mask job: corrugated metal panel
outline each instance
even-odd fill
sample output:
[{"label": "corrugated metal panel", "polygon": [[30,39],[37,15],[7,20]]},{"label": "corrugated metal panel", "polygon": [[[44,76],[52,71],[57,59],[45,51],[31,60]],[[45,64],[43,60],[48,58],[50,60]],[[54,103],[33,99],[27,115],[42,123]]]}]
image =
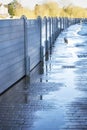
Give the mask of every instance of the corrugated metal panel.
[{"label": "corrugated metal panel", "polygon": [[30,58],[30,70],[32,70],[40,61],[40,26],[38,20],[28,20],[27,23],[27,30],[28,44],[28,54]]},{"label": "corrugated metal panel", "polygon": [[24,53],[24,24],[22,19],[18,20],[0,20],[0,93],[1,93],[5,90],[10,86],[16,82],[25,75],[25,64],[24,60],[25,62]]},{"label": "corrugated metal panel", "polygon": [[9,39],[8,41],[4,41],[0,42],[0,52],[2,48],[3,49],[4,49],[8,47],[9,49],[10,46],[22,44],[24,41],[24,37],[20,37],[22,38],[11,39],[9,43]]},{"label": "corrugated metal panel", "polygon": [[0,20],[0,28],[10,27],[10,28],[14,26],[16,26],[19,25],[17,26],[23,25],[23,20],[21,19],[13,19],[15,20],[9,19],[11,20]]},{"label": "corrugated metal panel", "polygon": [[12,27],[11,28],[11,29],[7,27],[2,28],[4,27],[0,27],[0,35],[11,33],[15,33],[19,31],[21,31],[19,32],[23,31],[23,25],[18,26],[20,25],[16,25]]}]

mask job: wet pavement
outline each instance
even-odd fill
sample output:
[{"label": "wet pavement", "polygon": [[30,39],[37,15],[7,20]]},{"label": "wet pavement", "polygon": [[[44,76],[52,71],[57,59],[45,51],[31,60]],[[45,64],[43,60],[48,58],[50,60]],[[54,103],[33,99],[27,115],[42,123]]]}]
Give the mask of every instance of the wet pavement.
[{"label": "wet pavement", "polygon": [[[46,57],[44,62],[44,66],[40,65],[31,73],[31,77],[30,82],[27,77],[23,79],[11,88],[6,92],[0,96],[0,130],[87,130],[87,31],[87,24],[83,24],[83,25],[78,24],[70,27],[67,30],[63,31],[57,39],[52,50],[51,51],[49,57]],[[64,43],[64,38],[65,36],[68,40],[68,44]]]}]

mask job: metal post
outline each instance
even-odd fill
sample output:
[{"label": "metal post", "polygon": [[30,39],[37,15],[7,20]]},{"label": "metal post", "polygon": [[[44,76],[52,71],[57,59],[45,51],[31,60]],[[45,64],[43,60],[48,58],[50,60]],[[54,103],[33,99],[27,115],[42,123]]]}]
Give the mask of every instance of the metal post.
[{"label": "metal post", "polygon": [[51,49],[52,47],[52,41],[53,43],[52,36],[52,17],[51,20]]},{"label": "metal post", "polygon": [[40,43],[40,61],[44,61],[43,60],[42,52],[43,54],[42,50],[43,52],[42,47],[42,18],[40,16],[36,19],[38,20],[39,30],[38,29],[39,33]]},{"label": "metal post", "polygon": [[45,40],[45,56],[48,52],[48,45],[47,32],[47,18],[45,16],[45,30],[46,34],[45,35],[46,39]]},{"label": "metal post", "polygon": [[[57,38],[58,34],[58,20],[56,16],[56,25],[55,32],[56,30],[55,34],[56,36],[54,37]],[[55,40],[56,40],[57,39],[55,39]]]},{"label": "metal post", "polygon": [[52,29],[51,33],[52,31],[52,46],[53,44],[53,18],[51,18]]},{"label": "metal post", "polygon": [[42,64],[43,62],[44,64],[44,47],[42,45],[40,49],[41,49],[41,54],[40,55]]},{"label": "metal post", "polygon": [[65,18],[63,18],[63,31],[65,28]]},{"label": "metal post", "polygon": [[69,25],[68,26],[69,22],[67,17],[67,29]]},{"label": "metal post", "polygon": [[21,19],[23,19],[24,23],[24,50],[25,64],[25,75],[29,77],[30,77],[30,58],[28,54],[28,38],[27,25],[27,18],[24,16],[22,16]]},{"label": "metal post", "polygon": [[52,18],[54,19],[54,34],[53,32],[54,38],[54,43],[56,38],[56,37],[55,33],[56,35],[56,18]]},{"label": "metal post", "polygon": [[60,18],[60,31],[62,31],[62,18]]},{"label": "metal post", "polygon": [[52,47],[51,42],[51,18],[49,18],[49,37],[50,49]]},{"label": "metal post", "polygon": [[47,22],[47,33],[48,41],[47,39],[48,43],[48,51],[50,47],[50,19],[48,17]]},{"label": "metal post", "polygon": [[62,17],[62,30],[64,30],[64,19]]},{"label": "metal post", "polygon": [[58,36],[59,31],[58,24],[58,18],[56,16],[56,39]]}]

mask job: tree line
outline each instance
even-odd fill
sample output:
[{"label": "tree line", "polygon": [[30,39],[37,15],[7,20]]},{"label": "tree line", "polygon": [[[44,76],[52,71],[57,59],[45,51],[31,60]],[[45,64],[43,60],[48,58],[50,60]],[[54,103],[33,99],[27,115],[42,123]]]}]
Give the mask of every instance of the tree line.
[{"label": "tree line", "polygon": [[35,18],[39,16],[41,16],[43,18],[45,16],[50,17],[48,16],[53,17],[69,17],[76,18],[74,17],[79,18],[86,18],[87,16],[87,9],[76,6],[74,6],[71,4],[67,6],[61,7],[57,4],[59,3],[53,2],[51,2],[40,5],[36,4],[34,9],[33,10],[27,9],[29,8],[21,7],[23,6],[19,3],[18,2],[17,0],[13,0],[13,2],[9,3],[8,6],[8,11],[11,17],[21,17],[21,15],[26,15],[27,18]]}]

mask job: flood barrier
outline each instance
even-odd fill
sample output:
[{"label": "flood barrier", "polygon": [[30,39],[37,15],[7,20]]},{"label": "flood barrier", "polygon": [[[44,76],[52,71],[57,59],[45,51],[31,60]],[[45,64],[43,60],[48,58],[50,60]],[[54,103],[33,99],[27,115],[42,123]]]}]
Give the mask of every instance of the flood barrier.
[{"label": "flood barrier", "polygon": [[46,54],[50,48],[52,48],[53,45],[56,39],[60,33],[61,31],[74,24],[79,23],[81,19],[75,18],[76,19],[66,18],[43,18],[43,19],[39,17],[36,19],[28,19],[24,16],[23,15],[20,19],[16,19],[0,20],[0,94],[3,92],[19,80],[23,77],[26,76],[30,76],[30,72],[36,67],[34,66],[38,65],[42,60],[43,62],[43,58]]}]

